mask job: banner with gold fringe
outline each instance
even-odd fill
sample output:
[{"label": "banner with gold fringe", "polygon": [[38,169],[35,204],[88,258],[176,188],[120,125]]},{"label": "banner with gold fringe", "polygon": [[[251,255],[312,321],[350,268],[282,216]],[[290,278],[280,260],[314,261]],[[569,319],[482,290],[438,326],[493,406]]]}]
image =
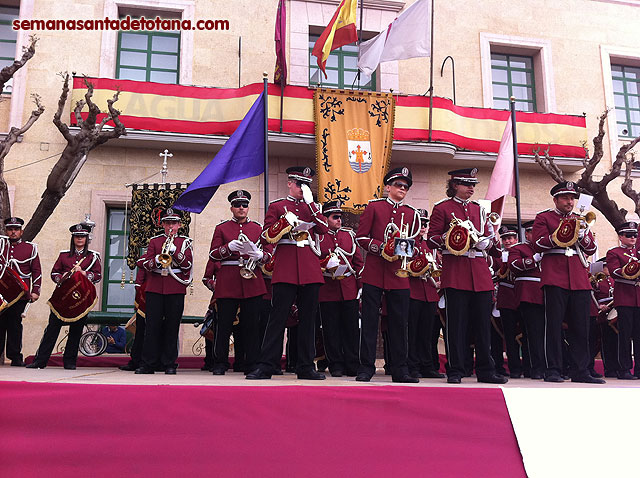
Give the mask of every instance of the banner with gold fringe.
[{"label": "banner with gold fringe", "polygon": [[[127,264],[133,270],[136,266],[136,262],[141,256],[141,249],[148,247],[149,239],[164,232],[161,222],[161,216],[164,210],[172,206],[179,196],[184,192],[188,185],[179,183],[174,185],[151,184],[133,185],[131,208],[129,220],[130,231]],[[188,236],[191,219],[190,214],[184,211],[175,210],[181,217],[181,223],[178,234]]]},{"label": "banner with gold fringe", "polygon": [[393,139],[395,97],[388,93],[325,89],[317,89],[314,95],[314,109],[316,140],[316,153],[318,177],[318,200],[322,202],[333,200],[341,201],[343,210],[360,214],[370,199],[382,197],[383,179],[389,165]]}]

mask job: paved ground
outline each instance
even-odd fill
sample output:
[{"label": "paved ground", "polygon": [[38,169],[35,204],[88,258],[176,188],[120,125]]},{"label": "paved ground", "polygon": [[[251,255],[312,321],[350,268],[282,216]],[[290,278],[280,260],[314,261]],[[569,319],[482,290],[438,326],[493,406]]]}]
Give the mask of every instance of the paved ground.
[{"label": "paved ground", "polygon": [[[286,373],[282,376],[275,376],[270,380],[255,381],[245,380],[244,375],[239,373],[228,373],[224,376],[214,376],[210,373],[192,369],[178,370],[178,375],[170,376],[160,373],[149,375],[136,375],[132,372],[125,372],[111,368],[93,368],[85,367],[72,371],[57,367],[48,367],[44,369],[29,369],[6,366],[0,366],[0,391],[2,381],[18,381],[52,383],[139,385],[228,386],[371,386],[394,385],[418,387],[457,387],[447,384],[445,379],[422,379],[419,384],[393,384],[390,376],[385,376],[379,371],[369,383],[358,383],[351,377],[334,378],[330,377],[323,381],[315,381],[297,380],[294,374]],[[526,379],[517,379],[500,386],[506,388],[542,388],[559,389],[585,387],[594,389],[619,387],[630,388],[640,388],[640,381],[625,381],[609,378],[606,385],[590,385],[567,382],[560,384],[552,384]],[[476,382],[475,378],[464,378],[461,387],[484,388],[498,387],[498,385],[484,384]]]}]

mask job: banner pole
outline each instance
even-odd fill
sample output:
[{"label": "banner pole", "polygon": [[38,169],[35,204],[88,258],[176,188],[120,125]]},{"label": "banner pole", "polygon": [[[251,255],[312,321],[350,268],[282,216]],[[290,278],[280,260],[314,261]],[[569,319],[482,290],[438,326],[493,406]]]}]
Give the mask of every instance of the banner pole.
[{"label": "banner pole", "polygon": [[519,169],[517,141],[516,113],[515,108],[515,97],[511,96],[510,99],[510,103],[512,127],[514,163],[514,173],[516,193],[515,200],[516,198],[517,225],[519,242],[523,242],[522,231],[522,223],[520,201]]},{"label": "banner pole", "polygon": [[434,0],[431,0],[431,10],[430,51],[430,73],[429,102],[429,121],[428,142],[432,142],[432,117],[433,87],[433,68],[434,64],[433,55],[434,29]]},{"label": "banner pole", "polygon": [[264,213],[266,213],[269,203],[269,183],[268,179],[269,169],[268,144],[268,75],[265,71],[263,74],[264,96],[264,167]]}]

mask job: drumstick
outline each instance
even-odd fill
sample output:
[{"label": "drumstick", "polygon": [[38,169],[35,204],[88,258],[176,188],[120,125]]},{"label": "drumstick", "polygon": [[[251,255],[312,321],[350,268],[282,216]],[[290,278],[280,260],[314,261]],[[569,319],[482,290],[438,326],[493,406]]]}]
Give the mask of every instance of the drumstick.
[{"label": "drumstick", "polygon": [[26,316],[28,310],[32,303],[33,302],[28,302],[25,307],[22,313],[21,312],[21,317],[24,319]]}]

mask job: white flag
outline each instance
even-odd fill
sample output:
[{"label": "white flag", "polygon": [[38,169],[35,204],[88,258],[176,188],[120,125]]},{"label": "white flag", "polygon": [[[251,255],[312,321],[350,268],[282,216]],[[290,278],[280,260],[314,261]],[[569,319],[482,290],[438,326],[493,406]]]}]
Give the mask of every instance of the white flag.
[{"label": "white flag", "polygon": [[428,57],[430,53],[430,7],[431,0],[418,0],[406,10],[383,31],[372,39],[360,44],[358,66],[364,75],[371,76],[381,62],[385,62],[416,57]]}]

